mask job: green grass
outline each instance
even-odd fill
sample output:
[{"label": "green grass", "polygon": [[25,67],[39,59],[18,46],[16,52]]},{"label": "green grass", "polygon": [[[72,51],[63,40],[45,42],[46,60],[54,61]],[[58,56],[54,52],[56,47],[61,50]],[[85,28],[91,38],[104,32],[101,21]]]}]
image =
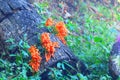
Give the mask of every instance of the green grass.
[{"label": "green grass", "polygon": [[[103,14],[105,18],[103,20],[102,17],[99,19],[96,18],[96,14],[86,9],[86,11],[84,17],[84,22],[85,20],[83,27],[81,29],[84,33],[78,36],[70,35],[67,37],[67,41],[68,45],[75,54],[81,59],[85,62],[88,68],[91,72],[91,74],[86,77],[91,80],[106,80],[111,79],[111,78],[108,73],[108,64],[110,52],[112,46],[115,41],[116,32],[115,32],[113,28],[109,27],[115,22],[113,20],[112,22],[111,10],[108,8],[104,6],[99,5],[95,7],[99,12]],[[79,26],[75,24],[77,24],[78,23],[74,23],[70,22],[73,24],[68,23],[67,26],[70,31],[76,31],[76,33],[80,34],[80,30]],[[117,15],[118,17],[116,18],[118,22],[119,20],[119,15]],[[106,19],[109,19],[107,22]],[[115,9],[114,11],[116,12]],[[111,14],[108,14],[109,13]]]}]

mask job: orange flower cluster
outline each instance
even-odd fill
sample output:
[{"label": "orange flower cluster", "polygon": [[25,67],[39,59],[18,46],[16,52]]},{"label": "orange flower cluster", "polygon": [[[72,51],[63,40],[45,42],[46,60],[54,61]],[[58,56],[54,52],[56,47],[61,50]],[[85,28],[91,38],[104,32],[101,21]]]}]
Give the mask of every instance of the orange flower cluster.
[{"label": "orange flower cluster", "polygon": [[45,26],[52,26],[54,22],[52,19],[53,18],[48,18],[45,24]]},{"label": "orange flower cluster", "polygon": [[60,22],[56,23],[55,27],[57,32],[59,32],[55,35],[65,44],[66,44],[66,42],[64,38],[68,35],[68,31],[65,26],[64,22]]},{"label": "orange flower cluster", "polygon": [[42,33],[41,37],[41,41],[42,45],[46,50],[45,57],[46,58],[46,62],[47,62],[51,59],[50,58],[54,56],[55,48],[55,47],[59,47],[58,42],[53,42],[50,40],[49,33],[45,33],[47,32],[43,33]]},{"label": "orange flower cluster", "polygon": [[35,46],[31,46],[29,49],[30,55],[31,53],[31,58],[32,58],[29,64],[32,68],[34,72],[35,72],[39,71],[40,63],[42,58],[41,57],[39,51]]}]

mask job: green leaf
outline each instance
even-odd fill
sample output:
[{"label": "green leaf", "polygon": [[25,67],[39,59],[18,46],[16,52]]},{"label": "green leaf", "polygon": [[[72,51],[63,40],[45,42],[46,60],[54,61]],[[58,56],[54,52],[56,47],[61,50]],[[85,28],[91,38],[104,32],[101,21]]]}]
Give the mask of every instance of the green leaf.
[{"label": "green leaf", "polygon": [[99,79],[102,80],[106,80],[108,79],[104,76],[103,76]]},{"label": "green leaf", "polygon": [[65,67],[63,63],[62,64],[62,69],[65,70]]},{"label": "green leaf", "polygon": [[8,49],[11,50],[15,48],[16,47],[18,46],[15,44],[13,44],[9,46]]},{"label": "green leaf", "polygon": [[11,54],[8,56],[13,57],[11,56],[16,56],[16,54]]},{"label": "green leaf", "polygon": [[29,48],[30,48],[29,44],[25,42],[24,43],[23,47],[28,49]]},{"label": "green leaf", "polygon": [[19,45],[21,47],[23,47],[23,40],[20,40]]},{"label": "green leaf", "polygon": [[104,40],[100,37],[94,37],[94,41],[96,42],[100,42]]},{"label": "green leaf", "polygon": [[57,63],[57,68],[61,68],[61,63]]},{"label": "green leaf", "polygon": [[10,38],[4,42],[9,42],[14,43],[15,40],[13,38]]},{"label": "green leaf", "polygon": [[28,57],[29,56],[27,52],[23,50],[21,50],[21,54],[25,57]]},{"label": "green leaf", "polygon": [[75,75],[69,75],[72,80],[78,80],[78,77]]}]

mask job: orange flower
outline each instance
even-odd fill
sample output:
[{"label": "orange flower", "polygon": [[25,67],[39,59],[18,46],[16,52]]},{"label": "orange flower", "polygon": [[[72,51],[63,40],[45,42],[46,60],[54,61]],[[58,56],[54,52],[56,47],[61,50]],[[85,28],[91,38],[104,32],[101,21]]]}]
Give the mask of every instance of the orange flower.
[{"label": "orange flower", "polygon": [[29,51],[31,55],[31,60],[29,64],[32,68],[34,70],[32,71],[38,72],[39,70],[41,59],[42,59],[40,55],[39,51],[35,46],[31,46],[29,49]]},{"label": "orange flower", "polygon": [[45,24],[45,26],[52,26],[54,22],[52,19],[53,18],[48,18]]},{"label": "orange flower", "polygon": [[56,36],[65,44],[66,44],[66,42],[64,38],[68,35],[68,31],[65,26],[64,22],[58,22],[55,26],[57,32]]},{"label": "orange flower", "polygon": [[59,47],[59,43],[57,42],[53,42],[52,45],[56,47]]},{"label": "orange flower", "polygon": [[65,26],[64,22],[59,22],[57,23],[56,23],[55,27],[57,31],[60,35],[64,37],[67,36],[68,32],[68,31]]},{"label": "orange flower", "polygon": [[49,33],[45,32],[42,34],[41,35],[41,42],[43,45],[47,43],[48,43],[52,42],[50,40]]},{"label": "orange flower", "polygon": [[66,40],[64,38],[61,34],[56,34],[57,37],[61,40],[63,44],[66,44]]},{"label": "orange flower", "polygon": [[34,55],[39,54],[39,50],[38,49],[37,50],[35,46],[31,46],[29,49],[30,54],[33,56]]},{"label": "orange flower", "polygon": [[48,62],[50,60],[51,56],[51,54],[49,53],[45,53],[46,62]]},{"label": "orange flower", "polygon": [[58,42],[53,42],[50,40],[49,33],[46,33],[46,32],[42,34],[41,37],[41,41],[42,45],[46,50],[45,56],[46,60],[47,63],[50,59],[52,55],[53,58],[55,51],[55,47],[59,47]]}]

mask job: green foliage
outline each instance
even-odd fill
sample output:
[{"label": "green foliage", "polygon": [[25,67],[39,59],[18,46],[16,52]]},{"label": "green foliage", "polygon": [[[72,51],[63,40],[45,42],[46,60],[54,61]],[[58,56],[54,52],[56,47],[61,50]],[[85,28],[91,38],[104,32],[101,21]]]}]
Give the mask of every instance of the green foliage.
[{"label": "green foliage", "polygon": [[[66,26],[67,24],[68,29],[74,33],[74,31],[75,31],[77,35],[72,34],[67,37],[67,43],[68,45],[77,56],[85,62],[88,67],[88,68],[91,72],[91,74],[87,76],[90,80],[94,79],[97,80],[107,80],[112,78],[108,75],[108,64],[109,56],[112,45],[114,42],[115,37],[116,33],[112,31],[112,28],[110,28],[110,25],[114,23],[110,21],[112,20],[107,21],[103,19],[101,20],[100,20],[96,18],[96,14],[90,13],[90,11],[86,9],[86,11],[84,17],[84,21],[83,27],[79,27],[76,25],[73,24],[79,24],[77,23],[72,23],[72,21],[67,23]],[[107,18],[111,18],[111,17],[110,9],[104,6],[98,6],[96,7],[99,12],[103,13],[103,15]],[[83,33],[81,35],[80,31],[81,29]],[[110,14],[106,14],[109,12]],[[78,31],[79,29],[79,33]]]},{"label": "green foliage", "polygon": [[[49,79],[56,80],[88,80],[88,78],[80,73],[75,74],[77,75],[72,75],[70,71],[69,73],[69,69],[68,71],[65,67],[66,64],[70,69],[75,70],[77,69],[75,69],[70,65],[68,65],[70,64],[66,62],[68,61],[62,61],[64,62],[59,63],[61,62],[57,63],[57,67],[55,68],[50,68],[50,71],[48,75],[49,75]],[[64,73],[65,70],[67,73]]]},{"label": "green foliage", "polygon": [[[26,41],[26,35],[27,37],[26,33],[23,37],[23,41],[22,38],[19,43],[17,44],[19,45],[16,45],[13,38],[11,38],[8,40],[5,41],[7,42],[13,44],[9,46],[8,49],[9,50],[11,50],[15,48],[18,48],[18,52],[12,53],[10,55],[9,54],[5,60],[4,61],[4,56],[6,55],[1,56],[0,61],[1,68],[0,75],[0,79],[3,80],[12,80],[10,79],[15,80],[29,80],[27,79],[32,80],[34,79],[28,79],[30,78],[26,75],[31,73],[26,73],[31,71],[29,71],[30,69],[32,72],[31,68],[28,63],[29,63],[29,57],[28,48],[30,47]],[[40,79],[41,78],[37,78],[38,74],[36,77],[36,79]],[[33,78],[35,77],[33,76],[32,76]]]}]

